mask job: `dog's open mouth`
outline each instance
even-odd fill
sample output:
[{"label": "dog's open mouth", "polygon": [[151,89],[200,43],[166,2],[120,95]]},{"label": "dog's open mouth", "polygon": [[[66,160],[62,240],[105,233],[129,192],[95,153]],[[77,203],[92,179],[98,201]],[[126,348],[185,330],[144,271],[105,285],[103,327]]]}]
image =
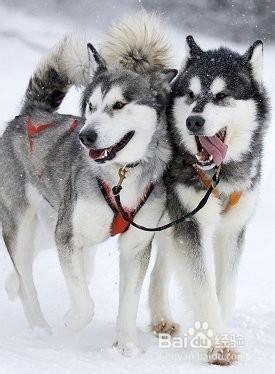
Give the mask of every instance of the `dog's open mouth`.
[{"label": "dog's open mouth", "polygon": [[118,152],[122,150],[128,143],[134,135],[134,131],[130,131],[117,143],[114,145],[107,148],[100,149],[96,149],[92,148],[89,151],[89,156],[95,161],[99,163],[104,163],[105,161],[109,161],[115,158]]},{"label": "dog's open mouth", "polygon": [[221,129],[216,135],[212,136],[195,136],[197,147],[198,153],[196,154],[197,164],[200,168],[205,169],[211,169],[215,166],[219,166],[223,161],[226,155],[228,147],[225,143],[226,133],[226,128]]}]

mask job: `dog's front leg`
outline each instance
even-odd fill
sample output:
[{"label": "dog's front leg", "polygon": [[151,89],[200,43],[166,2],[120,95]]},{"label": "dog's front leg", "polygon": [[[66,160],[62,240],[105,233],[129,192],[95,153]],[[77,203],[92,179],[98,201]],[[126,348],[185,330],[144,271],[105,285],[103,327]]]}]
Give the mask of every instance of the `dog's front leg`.
[{"label": "dog's front leg", "polygon": [[243,251],[245,230],[249,220],[254,211],[258,195],[258,189],[256,188],[251,191],[244,192],[238,204],[221,217],[222,219],[220,225],[215,234],[215,239],[214,243],[215,251],[215,262],[216,278],[217,292],[221,307],[224,320],[229,317],[234,307],[238,272],[239,265],[241,256]]},{"label": "dog's front leg", "polygon": [[243,248],[245,229],[246,228],[241,226],[237,228],[226,226],[222,226],[217,232],[215,236],[215,260],[216,282],[217,294],[221,305],[222,315],[225,321],[230,316],[235,306],[236,288],[239,264]]},{"label": "dog's front leg", "polygon": [[[142,352],[142,349],[139,347],[136,328],[136,322],[139,300],[142,286],[150,258],[152,240],[154,236],[154,232],[148,232],[139,230],[131,226],[127,232],[121,235],[119,244],[120,250],[120,276],[119,299],[119,308],[117,320],[116,339],[114,344],[114,348],[124,355],[129,356],[133,356]],[[136,222],[144,226],[151,227],[157,226],[164,209],[165,197],[164,192],[161,186],[156,186],[153,192],[146,203],[139,212],[135,218]]]},{"label": "dog's front leg", "polygon": [[[135,235],[128,235],[121,238],[120,243],[120,274],[119,307],[117,322],[117,338],[114,347],[116,349],[125,356],[135,356],[142,352],[142,349],[139,347],[136,328],[136,323],[137,313],[141,289],[148,265],[150,257],[152,236],[147,234],[133,233]],[[139,237],[144,237],[143,240]]]},{"label": "dog's front leg", "polygon": [[[189,300],[193,309],[194,319],[194,326],[189,330],[191,335],[197,336],[201,335],[205,337],[205,342],[201,342],[201,349],[206,346],[210,349],[209,354],[209,362],[213,364],[222,365],[231,365],[237,358],[235,350],[230,347],[229,342],[225,341],[225,333],[221,311],[219,302],[217,297],[214,278],[209,266],[207,259],[211,249],[211,236],[208,232],[210,225],[208,227],[196,220],[191,221],[181,224],[176,227],[174,235],[174,243],[177,260],[177,272],[181,279],[181,283],[186,291],[186,296]],[[207,346],[203,344],[207,342]]]},{"label": "dog's front leg", "polygon": [[65,325],[75,330],[78,330],[84,327],[92,320],[94,313],[94,303],[90,295],[87,282],[83,258],[83,249],[76,241],[71,234],[69,225],[63,225],[62,223],[58,222],[56,230],[56,241],[60,262],[68,289],[71,301],[71,308],[65,316]]},{"label": "dog's front leg", "polygon": [[[169,298],[170,280],[175,267],[174,260],[174,254],[172,249],[173,245],[172,233],[173,229],[169,229],[156,234],[157,255],[154,267],[151,275],[149,291],[149,304],[151,315],[151,327],[153,332],[157,337],[160,334],[168,334],[172,335],[177,334],[180,328],[178,324],[174,322],[171,316]],[[164,224],[170,221],[169,215],[165,214],[161,220],[160,225]]]}]

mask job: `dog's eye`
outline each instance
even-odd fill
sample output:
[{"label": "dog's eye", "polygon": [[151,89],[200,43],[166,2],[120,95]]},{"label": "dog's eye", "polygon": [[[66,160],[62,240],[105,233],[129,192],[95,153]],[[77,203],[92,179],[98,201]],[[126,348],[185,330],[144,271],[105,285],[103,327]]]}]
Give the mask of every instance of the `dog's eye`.
[{"label": "dog's eye", "polygon": [[126,104],[126,103],[119,101],[115,102],[115,104],[113,105],[113,109],[116,110],[122,109]]},{"label": "dog's eye", "polygon": [[91,113],[94,109],[93,105],[89,102],[89,110]]},{"label": "dog's eye", "polygon": [[187,91],[187,95],[192,101],[194,99],[194,95],[195,96],[193,91],[189,90]]},{"label": "dog's eye", "polygon": [[217,101],[221,101],[225,99],[225,98],[229,96],[229,95],[226,94],[222,92],[220,92],[216,94],[215,98]]}]

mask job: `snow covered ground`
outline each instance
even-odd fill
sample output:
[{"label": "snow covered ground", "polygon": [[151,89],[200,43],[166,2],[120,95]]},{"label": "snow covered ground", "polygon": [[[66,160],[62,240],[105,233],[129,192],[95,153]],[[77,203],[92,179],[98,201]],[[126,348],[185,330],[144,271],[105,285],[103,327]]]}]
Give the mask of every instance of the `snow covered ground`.
[{"label": "snow covered ground", "polygon": [[[2,241],[0,241],[0,374],[29,374],[38,372],[42,374],[101,373],[156,373],[162,374],[178,372],[195,373],[239,372],[244,373],[268,373],[275,369],[275,300],[274,243],[275,175],[274,171],[275,155],[274,149],[275,137],[275,123],[268,133],[262,191],[257,211],[247,233],[246,251],[243,257],[240,274],[237,307],[229,325],[230,330],[238,334],[243,338],[242,357],[238,365],[230,368],[212,367],[193,359],[189,349],[168,349],[163,351],[158,348],[158,340],[147,332],[149,322],[147,300],[148,274],[146,280],[139,311],[138,325],[140,333],[140,341],[146,351],[142,356],[132,359],[122,357],[111,349],[115,330],[118,289],[118,254],[116,240],[110,240],[99,248],[96,259],[95,273],[91,288],[96,305],[96,311],[94,319],[88,328],[77,334],[67,330],[63,325],[62,318],[68,308],[68,299],[55,250],[44,251],[39,254],[35,264],[35,279],[43,310],[53,330],[53,335],[42,339],[34,336],[28,330],[20,302],[10,303],[4,290],[4,282],[11,269],[11,264]],[[44,50],[60,39],[65,32],[74,31],[67,25],[53,24],[48,20],[35,19],[22,13],[10,13],[4,8],[0,6],[0,84],[1,88],[0,103],[0,118],[1,126],[19,112],[18,108],[30,75],[39,57]],[[175,318],[181,325],[183,334],[190,325],[190,313],[186,308],[178,290],[173,283],[171,295]],[[265,50],[265,81],[275,105],[274,69],[275,53],[274,46]],[[62,107],[62,111],[77,114],[79,93],[72,90]],[[172,37],[177,53],[177,62],[184,54],[184,33],[173,31]],[[219,45],[221,41],[206,39],[199,35],[202,45],[206,47]],[[39,239],[37,245],[52,248],[52,243],[48,238]],[[91,35],[91,41],[97,41],[100,33],[92,28],[86,34]]]}]

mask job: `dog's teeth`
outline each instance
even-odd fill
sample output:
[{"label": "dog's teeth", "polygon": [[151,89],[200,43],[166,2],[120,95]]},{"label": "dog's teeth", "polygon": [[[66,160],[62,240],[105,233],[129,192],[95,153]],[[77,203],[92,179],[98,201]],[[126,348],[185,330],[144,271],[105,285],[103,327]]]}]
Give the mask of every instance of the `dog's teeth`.
[{"label": "dog's teeth", "polygon": [[213,155],[211,155],[210,154],[209,161],[212,161],[213,159]]},{"label": "dog's teeth", "polygon": [[106,148],[104,151],[103,157],[107,157],[108,155],[108,150]]}]

